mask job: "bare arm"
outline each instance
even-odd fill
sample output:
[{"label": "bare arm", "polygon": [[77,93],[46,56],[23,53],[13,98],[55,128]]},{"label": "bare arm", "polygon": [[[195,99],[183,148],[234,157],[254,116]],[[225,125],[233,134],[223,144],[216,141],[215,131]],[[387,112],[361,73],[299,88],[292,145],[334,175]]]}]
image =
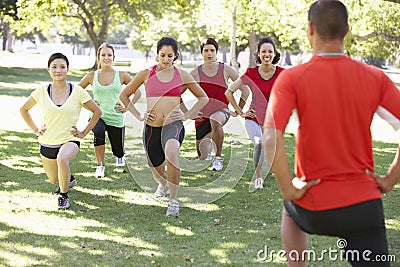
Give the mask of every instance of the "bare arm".
[{"label": "bare arm", "polygon": [[196,82],[199,82],[200,78],[199,77],[198,69],[197,67],[193,69],[190,73],[190,74]]},{"label": "bare arm", "polygon": [[285,145],[284,136],[282,132],[274,128],[264,128],[263,141],[267,158],[271,165],[271,169],[275,175],[277,181],[282,195],[285,200],[293,200],[301,198],[307,192],[309,188],[319,183],[321,180],[313,180],[306,182],[302,182],[300,187],[293,185],[292,180],[287,153]]},{"label": "bare arm", "polygon": [[70,133],[79,138],[84,138],[93,128],[96,124],[100,118],[102,114],[102,112],[99,107],[94,100],[89,100],[83,104],[83,107],[92,112],[93,113],[88,123],[84,129],[83,131],[79,131],[76,126],[73,126],[73,128]]},{"label": "bare arm", "polygon": [[78,85],[82,87],[82,88],[86,88],[88,85],[93,83],[94,76],[94,72],[90,72],[84,76],[81,80]]},{"label": "bare arm", "polygon": [[381,176],[369,170],[366,170],[366,173],[370,176],[375,179],[382,193],[385,193],[390,192],[399,181],[400,179],[400,146],[399,146],[395,157],[385,176]]},{"label": "bare arm", "polygon": [[[251,117],[255,115],[250,112],[251,111],[243,112],[243,110],[244,106],[250,94],[250,90],[247,86],[243,84],[242,80],[239,78],[229,85],[228,89],[225,93],[226,96],[228,100],[239,116],[244,117]],[[241,92],[239,103],[239,105],[236,101],[233,94],[238,90],[239,88]]]},{"label": "bare arm", "polygon": [[181,96],[180,103],[180,108],[183,113],[187,113],[188,111],[188,109],[182,99],[182,98]]},{"label": "bare arm", "polygon": [[120,71],[119,74],[120,76],[120,80],[122,84],[127,85],[132,79],[132,78],[128,73],[124,71]]},{"label": "bare arm", "polygon": [[[241,97],[240,97],[238,106],[239,106],[242,111],[243,109],[245,104],[250,94],[250,91],[248,87],[244,84],[243,83],[238,72],[234,68],[230,66],[225,64],[225,71],[228,78],[233,82],[240,80],[240,84],[237,84],[238,87],[241,91]],[[239,114],[236,109],[235,110],[237,114]]]},{"label": "bare arm", "polygon": [[46,130],[45,126],[44,126],[39,129],[35,123],[34,122],[29,112],[30,109],[37,103],[33,97],[31,95],[25,103],[24,103],[20,109],[20,113],[22,117],[26,123],[37,136],[38,136],[42,135],[45,131]]},{"label": "bare arm", "polygon": [[[132,79],[132,78],[128,73],[124,71],[120,71],[119,74],[121,83],[125,85],[127,85]],[[137,90],[132,100],[131,101],[130,105],[135,104],[141,96],[141,91],[139,90]],[[125,108],[125,106],[119,104],[114,108],[118,111],[122,113],[125,113],[128,109],[129,108]],[[130,107],[135,114],[139,114],[139,111],[137,110],[135,106]]]},{"label": "bare arm", "polygon": [[[140,113],[135,106],[135,104],[140,97],[141,95],[140,90],[138,90],[141,85],[144,84],[148,76],[149,72],[149,70],[143,70],[138,73],[126,86],[121,92],[120,95],[120,99],[123,104],[133,115],[135,117],[139,120],[142,121],[144,120],[143,116]],[[132,94],[136,94],[131,102],[130,97]]]},{"label": "bare arm", "polygon": [[[208,101],[208,97],[207,96],[203,90],[194,79],[190,74],[185,71],[180,70],[182,80],[184,85],[184,89],[188,89],[197,99],[197,101],[190,110],[187,110],[184,114],[184,119],[193,119],[197,117],[198,117],[198,113],[201,108],[205,105],[206,105]],[[177,119],[175,115],[175,119]]]}]

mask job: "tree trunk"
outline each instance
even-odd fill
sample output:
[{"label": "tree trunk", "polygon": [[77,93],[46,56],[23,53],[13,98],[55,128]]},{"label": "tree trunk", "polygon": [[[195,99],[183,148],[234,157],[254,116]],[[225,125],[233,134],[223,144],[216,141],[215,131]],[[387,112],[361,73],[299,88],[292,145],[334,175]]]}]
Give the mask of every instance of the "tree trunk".
[{"label": "tree trunk", "polygon": [[247,67],[255,67],[256,65],[255,56],[254,56],[257,51],[257,37],[255,33],[256,32],[250,32],[249,35],[249,66]]},{"label": "tree trunk", "polygon": [[290,52],[286,50],[285,53],[285,58],[284,65],[288,65],[290,66],[292,65],[291,58],[291,54]]},{"label": "tree trunk", "polygon": [[223,47],[220,49],[222,54],[222,61],[223,63],[227,63],[227,47],[223,46],[225,47]]},{"label": "tree trunk", "polygon": [[235,5],[233,9],[232,16],[233,27],[232,28],[232,38],[230,50],[230,54],[231,58],[230,61],[230,65],[237,70],[238,70],[238,67],[236,53],[236,42],[237,24],[237,19],[236,15],[237,3],[235,3]]},{"label": "tree trunk", "polygon": [[[99,22],[100,29],[97,34],[95,30],[95,19],[93,14],[91,14],[89,9],[85,6],[84,2],[77,0],[73,0],[74,3],[78,5],[78,6],[83,12],[83,14],[77,14],[85,27],[90,39],[94,45],[95,51],[95,57],[97,57],[97,51],[101,44],[105,42],[107,38],[108,28],[109,24],[110,10],[112,5],[105,4],[103,7],[103,11],[101,14],[100,18],[96,18],[96,20],[100,19],[100,24]],[[97,69],[97,61],[96,59],[93,68],[94,70]]]},{"label": "tree trunk", "polygon": [[6,31],[3,31],[2,36],[2,41],[3,39],[2,46],[2,51],[5,51],[6,49],[7,39],[7,35]]},{"label": "tree trunk", "polygon": [[9,28],[7,36],[7,49],[9,52],[13,52],[13,37],[11,28]]},{"label": "tree trunk", "polygon": [[3,51],[8,50],[6,51],[13,52],[13,37],[11,29],[10,24],[9,22],[4,22],[3,25],[3,30],[4,28],[3,35],[3,48],[2,46]]}]

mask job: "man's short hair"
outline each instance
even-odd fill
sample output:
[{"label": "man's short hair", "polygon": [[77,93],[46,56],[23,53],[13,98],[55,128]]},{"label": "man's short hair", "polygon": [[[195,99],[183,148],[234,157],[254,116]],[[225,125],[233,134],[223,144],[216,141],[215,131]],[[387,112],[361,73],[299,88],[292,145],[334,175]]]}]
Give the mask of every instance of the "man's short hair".
[{"label": "man's short hair", "polygon": [[215,39],[211,38],[207,38],[205,39],[201,42],[200,46],[201,54],[203,51],[203,49],[205,45],[209,44],[214,46],[217,52],[218,52],[218,44]]},{"label": "man's short hair", "polygon": [[310,8],[308,14],[308,20],[312,23],[322,40],[345,39],[344,38],[348,30],[348,13],[345,5],[341,1],[335,0],[320,0],[313,3]]}]

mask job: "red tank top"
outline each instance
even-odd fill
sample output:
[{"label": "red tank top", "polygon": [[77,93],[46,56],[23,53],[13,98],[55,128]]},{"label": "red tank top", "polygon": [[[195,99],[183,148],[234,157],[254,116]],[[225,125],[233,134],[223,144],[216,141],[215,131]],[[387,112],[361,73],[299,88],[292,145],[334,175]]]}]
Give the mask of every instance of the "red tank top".
[{"label": "red tank top", "polygon": [[241,77],[242,83],[249,86],[252,93],[252,100],[250,108],[254,110],[256,117],[254,118],[246,117],[246,119],[252,120],[261,125],[263,125],[267,108],[267,106],[273,85],[275,81],[284,68],[277,66],[274,74],[268,81],[262,78],[258,71],[259,66],[257,66],[252,68],[248,68],[245,73]]},{"label": "red tank top", "polygon": [[156,69],[157,65],[152,67],[152,68],[145,86],[146,97],[154,97],[167,96],[180,97],[182,93],[182,80],[179,73],[178,69],[174,66],[174,75],[171,80],[167,82],[163,82],[158,79],[156,73]]},{"label": "red tank top", "polygon": [[226,81],[224,75],[224,63],[219,62],[218,69],[217,73],[213,76],[208,76],[203,72],[202,67],[203,65],[198,66],[199,82],[200,87],[204,90],[206,94],[209,98],[209,102],[200,110],[203,114],[204,119],[199,121],[195,121],[195,127],[197,127],[205,122],[214,112],[227,108],[229,102],[225,95],[226,89],[227,91],[227,86]]}]

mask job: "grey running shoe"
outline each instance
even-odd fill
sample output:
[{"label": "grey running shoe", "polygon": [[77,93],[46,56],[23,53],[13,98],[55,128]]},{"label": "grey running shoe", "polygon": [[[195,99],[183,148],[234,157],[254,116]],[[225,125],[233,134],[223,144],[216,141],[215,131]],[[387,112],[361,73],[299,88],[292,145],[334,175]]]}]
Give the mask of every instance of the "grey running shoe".
[{"label": "grey running shoe", "polygon": [[69,209],[70,205],[69,198],[64,196],[60,196],[58,199],[58,207],[59,211],[61,209]]},{"label": "grey running shoe", "polygon": [[167,208],[166,216],[179,216],[179,204],[178,200],[172,199],[170,199],[168,203],[168,210]]},{"label": "grey running shoe", "polygon": [[[74,188],[73,187],[77,184],[77,181],[72,174],[70,178],[70,184],[69,182],[68,189]],[[60,192],[60,187],[58,187],[58,189],[54,192],[57,194],[61,193]]]},{"label": "grey running shoe", "polygon": [[116,167],[122,167],[126,165],[125,162],[124,158],[122,157],[120,158],[116,157]]},{"label": "grey running shoe", "polygon": [[157,188],[157,189],[153,195],[154,198],[160,198],[164,197],[168,194],[169,190],[169,187],[167,182],[165,186],[166,187],[163,187],[159,184]]},{"label": "grey running shoe", "polygon": [[219,157],[215,157],[213,161],[211,169],[217,171],[218,171],[222,170],[223,166],[223,158]]}]

